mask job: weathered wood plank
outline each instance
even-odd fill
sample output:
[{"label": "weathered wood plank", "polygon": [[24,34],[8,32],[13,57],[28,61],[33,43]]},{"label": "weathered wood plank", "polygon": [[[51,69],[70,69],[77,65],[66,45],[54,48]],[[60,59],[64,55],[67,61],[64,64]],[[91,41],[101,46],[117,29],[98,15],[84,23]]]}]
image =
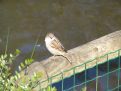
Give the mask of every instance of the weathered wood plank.
[{"label": "weathered wood plank", "polygon": [[[73,62],[72,65],[67,61],[64,57],[58,56],[54,58],[55,57],[51,57],[45,60],[43,60],[39,62],[35,62],[29,66],[28,71],[28,75],[30,76],[35,72],[42,72],[43,74],[42,80],[47,79],[48,76],[49,76],[50,77],[61,72],[63,72],[63,70],[65,70],[80,64],[82,64],[86,62],[90,59],[92,59],[99,56],[104,55],[105,53],[113,51],[121,48],[121,30],[119,31],[115,31],[117,32],[112,33],[100,38],[85,44],[78,47],[72,49],[68,51],[68,53],[66,55],[69,59],[70,60]],[[65,77],[69,76],[73,74],[73,71],[68,71],[70,72],[64,72],[64,77]],[[92,63],[87,64],[87,68],[88,68],[92,67],[96,65],[96,62],[92,62]],[[84,67],[84,66],[77,68],[76,71],[77,72],[79,72],[85,70]],[[61,78],[61,77],[58,76],[58,77],[53,78],[53,82],[55,82],[62,79]],[[102,58],[104,59],[99,59],[99,62],[102,63],[107,60],[105,59],[107,58]],[[112,55],[110,58],[114,57],[116,55]],[[46,86],[47,85],[46,81],[45,84],[42,86]],[[47,73],[48,75],[47,77]]]}]

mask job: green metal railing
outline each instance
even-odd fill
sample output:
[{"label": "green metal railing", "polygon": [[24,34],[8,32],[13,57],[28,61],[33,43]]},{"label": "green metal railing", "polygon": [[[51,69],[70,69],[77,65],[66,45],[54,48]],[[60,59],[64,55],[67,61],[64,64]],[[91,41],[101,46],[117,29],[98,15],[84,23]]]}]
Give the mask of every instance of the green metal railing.
[{"label": "green metal railing", "polygon": [[[120,54],[121,49],[114,51],[106,54],[102,56],[96,58],[88,61],[87,62],[76,66],[71,68],[72,69],[69,69],[59,73],[60,74],[57,74],[44,81],[40,82],[39,83],[40,91],[44,91],[42,90],[45,89],[49,86],[52,86],[53,82],[53,80],[54,78],[59,76],[61,79],[61,83],[62,83],[61,87],[61,91],[83,91],[80,89],[81,90],[76,90],[77,87],[79,87],[83,86],[87,88],[88,88],[88,85],[87,84],[92,81],[95,81],[95,90],[93,91],[98,91],[99,87],[99,79],[103,78],[104,77],[108,78],[106,79],[107,83],[106,81],[106,86],[105,91],[121,91],[121,66],[120,68],[121,62],[120,63],[121,59],[121,52]],[[83,68],[84,66],[85,75],[84,80],[85,81],[79,84],[76,84],[76,75],[82,71],[78,72],[80,71],[76,72],[77,67],[78,68],[82,66]],[[71,77],[72,76],[73,76],[73,82],[72,80],[73,85],[74,86],[72,86],[68,89],[64,89],[64,79]],[[93,78],[89,80],[87,78],[87,70],[92,68],[95,67],[96,69],[96,74],[94,75],[97,75]],[[110,85],[110,75],[114,73],[117,73],[117,78],[114,78],[115,81],[116,79],[116,86],[111,88]],[[105,63],[106,65],[106,73],[102,75],[99,75],[99,67],[102,63],[103,64]],[[117,65],[115,69],[113,70],[111,70],[110,64],[111,60],[115,60],[117,57],[118,61],[117,59]],[[69,72],[69,71],[73,71],[73,74],[71,76],[67,77],[64,77],[64,73]],[[90,62],[94,62],[95,64],[95,66],[94,66],[90,68],[89,69],[88,64],[92,63]],[[42,84],[44,83],[47,82],[48,84],[49,85],[45,88],[41,88],[43,87]],[[100,62],[102,59],[106,61]],[[88,90],[83,90],[86,91],[90,91]]]}]

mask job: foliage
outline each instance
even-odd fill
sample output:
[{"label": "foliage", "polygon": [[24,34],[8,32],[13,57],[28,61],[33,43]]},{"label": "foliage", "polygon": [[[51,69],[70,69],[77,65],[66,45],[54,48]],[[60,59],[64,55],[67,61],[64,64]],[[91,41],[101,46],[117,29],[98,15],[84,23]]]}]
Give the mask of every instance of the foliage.
[{"label": "foliage", "polygon": [[85,86],[84,85],[81,89],[81,91],[87,91],[87,87]]},{"label": "foliage", "polygon": [[[41,72],[35,73],[34,74],[31,78],[25,75],[23,76],[19,74],[21,73],[15,72],[15,73],[14,77],[11,73],[11,69],[10,66],[18,55],[20,54],[20,51],[19,50],[15,50],[17,51],[13,54],[10,53],[9,55],[5,54],[4,55],[0,55],[0,91],[32,91],[33,87],[34,89],[35,84],[37,84],[42,75],[42,73]],[[21,71],[33,62],[33,59],[26,59],[23,64],[22,62],[19,67],[20,72]],[[48,86],[47,90],[43,90],[46,91],[50,91],[50,88],[51,88],[51,91],[56,91],[56,89],[55,88],[49,87]]]},{"label": "foliage", "polygon": [[54,86],[53,88],[49,86],[45,89],[42,90],[45,91],[57,91],[57,90]]}]

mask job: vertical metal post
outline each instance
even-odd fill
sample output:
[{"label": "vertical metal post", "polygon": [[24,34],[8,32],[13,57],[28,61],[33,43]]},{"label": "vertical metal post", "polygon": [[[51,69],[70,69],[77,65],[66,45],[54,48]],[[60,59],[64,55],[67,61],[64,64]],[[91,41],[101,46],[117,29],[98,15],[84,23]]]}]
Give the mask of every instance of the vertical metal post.
[{"label": "vertical metal post", "polygon": [[51,91],[52,87],[52,77],[49,78],[50,84],[49,83],[50,88],[50,91]]},{"label": "vertical metal post", "polygon": [[85,88],[87,85],[86,86],[87,79],[87,71],[86,62],[85,65]]},{"label": "vertical metal post", "polygon": [[39,87],[40,90],[38,91],[42,91],[41,85],[41,81],[39,84],[40,84],[40,89]]},{"label": "vertical metal post", "polygon": [[62,90],[60,91],[63,91],[63,83],[64,85],[63,78],[63,72],[61,72],[61,76],[62,82],[62,89],[61,87]]},{"label": "vertical metal post", "polygon": [[120,50],[118,50],[118,59],[119,57],[118,64],[118,91],[119,91],[120,79]]},{"label": "vertical metal post", "polygon": [[97,64],[98,59],[96,62],[96,91],[98,91],[98,62]]},{"label": "vertical metal post", "polygon": [[75,68],[74,66],[73,71],[74,78],[73,80],[74,84],[73,82],[73,91],[75,91]]},{"label": "vertical metal post", "polygon": [[[108,73],[107,76],[107,91],[109,90],[109,75]],[[108,53],[107,56],[107,72],[109,73],[109,64]]]}]

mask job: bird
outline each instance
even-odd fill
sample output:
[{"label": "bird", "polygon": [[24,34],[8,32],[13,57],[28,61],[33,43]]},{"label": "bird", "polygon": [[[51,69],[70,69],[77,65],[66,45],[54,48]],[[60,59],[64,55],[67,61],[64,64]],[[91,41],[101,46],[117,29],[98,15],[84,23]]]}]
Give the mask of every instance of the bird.
[{"label": "bird", "polygon": [[46,47],[50,53],[54,55],[55,56],[62,56],[66,58],[70,63],[71,64],[73,63],[64,55],[67,53],[67,49],[66,51],[64,47],[62,44],[56,36],[52,33],[47,33],[47,35],[45,37],[45,43]]}]

